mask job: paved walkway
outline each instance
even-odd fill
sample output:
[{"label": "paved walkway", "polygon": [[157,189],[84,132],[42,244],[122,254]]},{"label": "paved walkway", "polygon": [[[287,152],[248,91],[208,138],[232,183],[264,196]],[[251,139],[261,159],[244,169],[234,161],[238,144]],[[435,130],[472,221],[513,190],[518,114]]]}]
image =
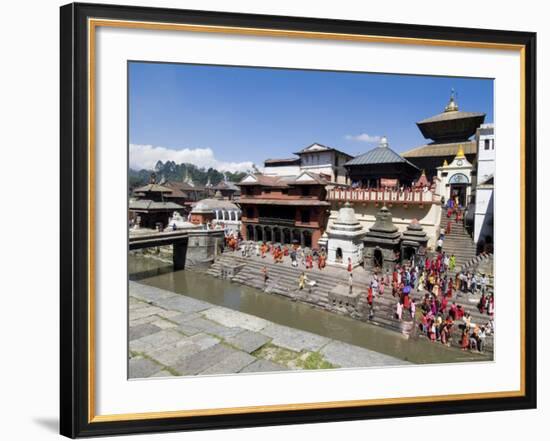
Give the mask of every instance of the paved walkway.
[{"label": "paved walkway", "polygon": [[171,292],[130,281],[129,378],[192,375],[207,375],[278,371],[300,369],[320,369],[345,367],[393,366],[408,363],[402,360],[373,351],[307,332],[276,324],[267,320]]}]

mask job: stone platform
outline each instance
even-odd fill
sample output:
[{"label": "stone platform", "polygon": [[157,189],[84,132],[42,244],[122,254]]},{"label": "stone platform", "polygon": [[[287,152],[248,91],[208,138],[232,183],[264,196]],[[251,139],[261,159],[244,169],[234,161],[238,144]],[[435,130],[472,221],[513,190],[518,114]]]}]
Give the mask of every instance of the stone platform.
[{"label": "stone platform", "polygon": [[264,319],[164,290],[130,281],[129,289],[129,378],[157,377],[191,375],[213,375],[239,373],[268,372],[304,369],[322,369],[346,367],[402,366],[408,362],[370,350],[297,329],[279,325]]}]

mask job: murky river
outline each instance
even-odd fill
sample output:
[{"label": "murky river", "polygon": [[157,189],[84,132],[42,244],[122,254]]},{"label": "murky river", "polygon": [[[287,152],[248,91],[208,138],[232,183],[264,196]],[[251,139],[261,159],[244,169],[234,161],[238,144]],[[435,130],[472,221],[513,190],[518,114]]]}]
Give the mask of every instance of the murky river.
[{"label": "murky river", "polygon": [[134,281],[174,292],[263,318],[279,324],[299,329],[376,351],[416,363],[434,363],[477,361],[487,359],[483,356],[462,352],[458,349],[446,347],[438,343],[431,343],[423,339],[408,339],[396,333],[377,326],[334,314],[303,304],[224,280],[214,278],[206,274],[182,270],[173,272],[172,263],[167,263],[151,258],[130,254],[129,259],[129,267],[130,279]]}]

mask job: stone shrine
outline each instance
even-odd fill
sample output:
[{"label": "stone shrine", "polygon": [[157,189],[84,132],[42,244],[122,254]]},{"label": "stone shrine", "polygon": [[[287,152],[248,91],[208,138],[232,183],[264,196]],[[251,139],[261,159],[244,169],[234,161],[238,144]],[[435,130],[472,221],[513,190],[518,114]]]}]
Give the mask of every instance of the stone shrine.
[{"label": "stone shrine", "polygon": [[418,256],[423,257],[425,256],[428,239],[427,235],[420,224],[417,219],[413,219],[402,234],[401,249],[401,255],[402,261],[414,259]]},{"label": "stone shrine", "polygon": [[364,238],[364,255],[363,253],[364,268],[375,268],[392,269],[394,264],[399,260],[398,255],[400,248],[401,235],[392,221],[392,215],[388,208],[384,205],[376,215],[376,221],[366,234]]},{"label": "stone shrine", "polygon": [[348,201],[339,211],[337,218],[328,230],[328,253],[327,260],[329,264],[348,266],[348,259],[351,259],[352,266],[357,266],[361,264],[363,257],[363,238],[365,235],[365,231],[355,216],[355,212]]}]

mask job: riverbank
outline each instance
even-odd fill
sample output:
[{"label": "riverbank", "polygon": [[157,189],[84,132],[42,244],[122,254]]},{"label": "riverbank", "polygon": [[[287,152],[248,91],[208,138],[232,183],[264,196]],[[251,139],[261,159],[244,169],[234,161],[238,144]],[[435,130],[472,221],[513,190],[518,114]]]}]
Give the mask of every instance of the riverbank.
[{"label": "riverbank", "polygon": [[270,294],[262,290],[214,277],[201,271],[192,271],[186,270],[174,271],[171,263],[166,263],[153,256],[144,257],[130,253],[129,258],[129,278],[133,281],[165,290],[257,317],[285,326],[330,338],[417,364],[430,363],[447,363],[481,361],[491,360],[491,354],[482,354],[466,351],[431,342],[424,338],[411,339],[388,329],[342,315],[332,313],[302,302],[290,301],[287,297]]},{"label": "riverbank", "polygon": [[169,291],[130,281],[129,286],[129,378],[192,375],[206,375],[312,369],[322,369],[354,367],[395,366],[409,363],[397,358],[315,334],[285,326],[257,317]]}]

